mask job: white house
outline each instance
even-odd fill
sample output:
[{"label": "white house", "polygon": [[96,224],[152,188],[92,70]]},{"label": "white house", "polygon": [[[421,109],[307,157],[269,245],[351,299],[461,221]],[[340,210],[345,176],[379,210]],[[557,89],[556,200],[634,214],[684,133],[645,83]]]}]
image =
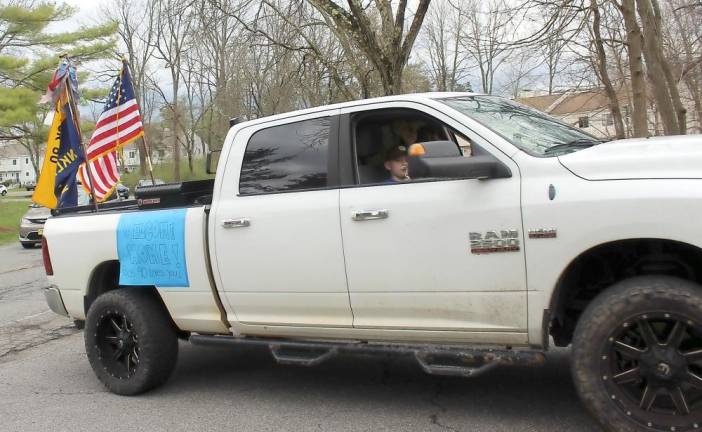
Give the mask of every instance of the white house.
[{"label": "white house", "polygon": [[[123,150],[121,159],[127,172],[131,172],[139,168],[140,162],[140,152],[138,142],[135,141],[123,147]],[[167,154],[163,149],[151,149],[151,156],[152,164],[157,165],[170,156],[170,153]]]},{"label": "white house", "polygon": [[[583,91],[573,90],[551,94],[536,95],[531,91],[521,94],[517,101],[537,109],[558,118],[567,123],[580,128],[596,137],[605,138],[613,138],[616,134],[614,123],[608,104],[608,99],[603,89],[592,89]],[[617,95],[627,136],[632,135],[631,113],[629,103],[629,96],[623,88]],[[702,125],[696,115],[694,108],[689,101],[685,101],[688,109],[688,133],[698,133]],[[658,135],[663,133],[663,128],[656,112],[648,107],[649,131],[653,134]]]},{"label": "white house", "polygon": [[36,172],[30,158],[29,153],[24,147],[18,144],[5,144],[0,146],[0,182],[9,181],[23,185],[29,182],[36,182],[37,178]]}]

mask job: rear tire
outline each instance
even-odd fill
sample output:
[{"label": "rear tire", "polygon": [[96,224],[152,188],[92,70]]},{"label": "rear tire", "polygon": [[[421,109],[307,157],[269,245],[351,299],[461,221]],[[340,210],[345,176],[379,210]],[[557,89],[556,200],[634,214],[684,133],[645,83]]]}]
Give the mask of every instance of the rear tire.
[{"label": "rear tire", "polygon": [[639,276],[619,282],[598,296],[587,308],[578,321],[573,340],[572,359],[572,373],[576,387],[586,407],[608,430],[632,432],[642,430],[665,431],[679,431],[692,430],[702,425],[702,287],[689,281],[667,276]]},{"label": "rear tire", "polygon": [[178,345],[177,334],[166,311],[154,292],[146,288],[124,288],[107,292],[96,299],[88,311],[84,332],[86,352],[91,365],[99,380],[112,392],[121,395],[135,395],[155,388],[166,382],[174,370],[178,353]]}]

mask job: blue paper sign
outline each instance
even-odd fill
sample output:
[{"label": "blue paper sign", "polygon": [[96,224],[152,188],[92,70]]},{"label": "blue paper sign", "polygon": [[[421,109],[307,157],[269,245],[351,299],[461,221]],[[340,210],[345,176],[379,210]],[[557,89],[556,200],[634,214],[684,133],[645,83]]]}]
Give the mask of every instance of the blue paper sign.
[{"label": "blue paper sign", "polygon": [[176,209],[172,210],[151,211],[132,213],[127,213],[120,215],[117,230],[117,247],[120,264],[119,285],[129,285],[167,287],[188,287],[189,283],[185,257],[185,221],[186,209]]}]

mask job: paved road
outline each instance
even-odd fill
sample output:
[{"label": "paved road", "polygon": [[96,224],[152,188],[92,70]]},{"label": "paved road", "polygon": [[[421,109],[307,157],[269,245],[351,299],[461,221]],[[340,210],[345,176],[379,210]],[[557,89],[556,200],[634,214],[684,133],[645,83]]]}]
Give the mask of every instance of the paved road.
[{"label": "paved road", "polygon": [[75,332],[73,326],[64,318],[58,316],[49,311],[44,298],[42,289],[48,285],[45,275],[41,257],[41,249],[23,249],[18,241],[8,245],[0,246],[0,357],[9,353],[23,350]]},{"label": "paved road", "polygon": [[569,376],[567,350],[553,353],[543,368],[503,368],[470,380],[455,378],[426,376],[410,359],[384,359],[362,356],[337,358],[314,368],[276,365],[266,351],[259,348],[218,349],[195,347],[183,343],[174,377],[163,387],[140,397],[122,397],[106,392],[94,376],[85,356],[82,337],[65,319],[46,313],[40,288],[45,285],[39,250],[25,251],[17,247],[0,247],[0,417],[3,431],[180,431],[512,431],[560,431],[579,432],[600,430],[580,405]]}]

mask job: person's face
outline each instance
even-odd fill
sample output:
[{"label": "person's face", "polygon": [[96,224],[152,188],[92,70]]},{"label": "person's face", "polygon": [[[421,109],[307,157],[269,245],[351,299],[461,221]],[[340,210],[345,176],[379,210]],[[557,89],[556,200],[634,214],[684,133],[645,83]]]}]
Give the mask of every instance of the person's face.
[{"label": "person's face", "polygon": [[398,157],[398,158],[391,160],[385,162],[385,167],[390,173],[392,177],[398,180],[402,180],[408,178],[408,164],[407,157],[403,156]]},{"label": "person's face", "polygon": [[408,122],[404,122],[400,124],[398,132],[405,144],[408,145],[413,144],[417,142],[417,135],[418,131],[416,126],[412,123]]}]

